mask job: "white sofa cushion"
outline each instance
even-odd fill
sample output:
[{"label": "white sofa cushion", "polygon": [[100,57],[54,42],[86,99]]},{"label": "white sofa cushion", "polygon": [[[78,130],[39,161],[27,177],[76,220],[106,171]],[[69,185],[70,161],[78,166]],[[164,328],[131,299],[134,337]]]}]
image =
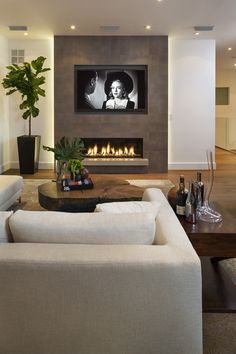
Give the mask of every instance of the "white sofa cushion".
[{"label": "white sofa cushion", "polygon": [[119,214],[115,214],[111,217],[109,213],[75,213],[32,211],[25,211],[19,210],[12,215],[9,224],[15,242],[48,243],[71,243],[94,244],[152,244],[155,236],[155,219],[153,215],[149,213]]},{"label": "white sofa cushion", "polygon": [[5,243],[12,242],[12,237],[9,226],[9,219],[10,217],[13,213],[13,211],[0,211],[0,243]]},{"label": "white sofa cushion", "polygon": [[116,202],[97,204],[94,212],[120,213],[150,213],[156,218],[159,212],[161,205],[159,202],[154,201],[150,202],[146,201],[129,201],[125,202]]}]

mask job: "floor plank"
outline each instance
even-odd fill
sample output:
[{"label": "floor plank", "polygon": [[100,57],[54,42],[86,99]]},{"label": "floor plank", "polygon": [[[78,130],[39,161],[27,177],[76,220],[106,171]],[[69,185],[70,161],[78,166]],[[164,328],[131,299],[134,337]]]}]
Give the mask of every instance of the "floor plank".
[{"label": "floor plank", "polygon": [[[228,201],[228,203],[236,203],[236,154],[232,152],[218,148],[216,148],[216,169],[214,172],[214,182],[213,189],[211,195],[211,200],[219,201]],[[196,180],[196,170],[185,171],[183,170],[170,170],[166,173],[159,173],[137,174],[120,174],[121,178],[130,179],[167,179],[171,180],[174,184],[178,184],[180,174],[184,174],[186,182],[189,180]],[[23,175],[24,178],[29,179],[43,179],[54,178],[54,174],[53,170],[40,170],[33,175]],[[209,172],[205,170],[201,172],[204,183],[208,184]],[[19,174],[19,170],[14,170],[12,169],[5,172],[4,174]]]}]

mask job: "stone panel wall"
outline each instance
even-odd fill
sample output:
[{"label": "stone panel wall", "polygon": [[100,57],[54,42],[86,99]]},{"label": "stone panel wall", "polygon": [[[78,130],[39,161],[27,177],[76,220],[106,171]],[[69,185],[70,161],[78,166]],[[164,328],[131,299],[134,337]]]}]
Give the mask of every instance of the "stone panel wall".
[{"label": "stone panel wall", "polygon": [[[74,137],[74,136],[91,138],[98,137],[138,137],[144,139],[144,158],[149,159],[148,172],[166,172],[168,168],[168,36],[65,36],[56,36],[54,40],[54,55],[55,65],[54,69],[55,95],[54,99],[55,105],[55,142],[63,136]],[[148,112],[144,114],[83,114],[74,112],[74,65],[125,65],[147,65],[148,69]]]}]

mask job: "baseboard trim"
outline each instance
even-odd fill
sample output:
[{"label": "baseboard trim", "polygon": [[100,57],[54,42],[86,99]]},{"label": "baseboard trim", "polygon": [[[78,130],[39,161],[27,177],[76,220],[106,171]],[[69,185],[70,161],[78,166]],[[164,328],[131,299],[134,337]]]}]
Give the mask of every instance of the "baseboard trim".
[{"label": "baseboard trim", "polygon": [[[54,163],[52,162],[39,162],[39,169],[47,169],[49,170],[54,169]],[[16,169],[19,169],[19,162],[17,161],[12,161],[9,165],[8,169],[9,168]]]},{"label": "baseboard trim", "polygon": [[[177,162],[175,163],[169,163],[168,166],[168,170],[208,170],[209,168],[208,164],[206,161],[205,163],[199,162],[185,162],[187,163],[181,162]],[[216,164],[214,161],[213,166],[213,168],[216,169]]]},{"label": "baseboard trim", "polygon": [[7,163],[3,165],[0,165],[0,174],[5,172],[6,171],[10,169],[10,163]]},{"label": "baseboard trim", "polygon": [[39,162],[39,169],[54,169],[54,163],[52,162]]}]

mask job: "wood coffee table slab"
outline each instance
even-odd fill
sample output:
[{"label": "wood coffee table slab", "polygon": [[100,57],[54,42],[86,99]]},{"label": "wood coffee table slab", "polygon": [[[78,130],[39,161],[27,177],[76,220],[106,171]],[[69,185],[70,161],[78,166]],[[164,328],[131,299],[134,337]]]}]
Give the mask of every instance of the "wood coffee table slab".
[{"label": "wood coffee table slab", "polygon": [[141,201],[144,189],[136,186],[130,185],[127,181],[117,178],[107,176],[103,177],[97,176],[91,177],[94,184],[94,188],[85,190],[61,191],[61,186],[54,182],[50,182],[43,184],[38,187],[39,202],[42,207],[48,210],[54,211],[75,212],[93,212],[96,206],[96,204],[101,203],[117,201]]}]

